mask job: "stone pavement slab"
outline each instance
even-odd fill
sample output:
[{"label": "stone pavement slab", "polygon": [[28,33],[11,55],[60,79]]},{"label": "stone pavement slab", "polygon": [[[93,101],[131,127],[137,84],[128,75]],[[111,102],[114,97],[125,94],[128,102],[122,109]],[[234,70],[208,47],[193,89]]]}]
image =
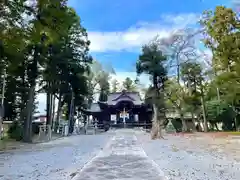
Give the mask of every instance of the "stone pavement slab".
[{"label": "stone pavement slab", "polygon": [[133,132],[129,133],[119,131],[112,139],[99,155],[95,157],[92,161],[88,163],[74,179],[75,180],[110,180],[108,179],[115,180],[163,180],[165,179],[161,170],[159,170],[157,166],[150,160],[143,150],[140,144],[137,143],[137,139]]}]

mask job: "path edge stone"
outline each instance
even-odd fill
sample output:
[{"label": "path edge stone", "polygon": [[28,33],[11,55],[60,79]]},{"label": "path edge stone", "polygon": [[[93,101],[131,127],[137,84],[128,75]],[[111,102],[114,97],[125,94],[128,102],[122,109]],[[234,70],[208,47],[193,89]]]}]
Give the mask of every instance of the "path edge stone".
[{"label": "path edge stone", "polygon": [[155,167],[158,171],[160,177],[161,175],[161,177],[165,179],[163,180],[169,180],[169,176],[168,178],[163,171],[162,171],[160,166],[151,158],[148,156],[143,147],[143,144],[140,139],[138,139],[136,134],[134,135],[137,141],[141,146],[144,156],[146,156],[146,158],[150,160],[153,167]]}]

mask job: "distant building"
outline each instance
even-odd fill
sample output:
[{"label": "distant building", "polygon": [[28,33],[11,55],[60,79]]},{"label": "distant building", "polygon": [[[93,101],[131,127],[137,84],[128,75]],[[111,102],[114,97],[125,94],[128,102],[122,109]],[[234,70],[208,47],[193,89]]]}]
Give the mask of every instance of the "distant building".
[{"label": "distant building", "polygon": [[39,116],[35,116],[33,120],[33,122],[37,122],[46,123],[47,118],[46,115],[37,115]]},{"label": "distant building", "polygon": [[93,117],[94,118],[98,120],[98,123],[106,123],[112,125],[112,126],[116,125],[133,126],[138,126],[146,124],[151,124],[151,120],[152,108],[145,104],[143,100],[141,98],[139,93],[137,92],[128,92],[124,90],[123,92],[110,93],[106,102],[99,102],[91,104],[90,108],[88,109],[83,110],[84,113],[88,115],[92,115]]}]

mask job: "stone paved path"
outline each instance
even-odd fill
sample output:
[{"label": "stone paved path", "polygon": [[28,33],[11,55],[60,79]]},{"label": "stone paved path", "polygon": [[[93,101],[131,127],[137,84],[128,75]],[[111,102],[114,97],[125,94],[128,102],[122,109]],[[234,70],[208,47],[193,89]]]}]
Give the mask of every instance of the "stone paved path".
[{"label": "stone paved path", "polygon": [[137,139],[133,132],[129,130],[127,131],[118,131],[117,133],[99,155],[95,157],[92,161],[85,166],[82,170],[73,180],[110,180],[108,179],[115,180],[163,180],[165,179],[162,173],[154,163],[153,161],[148,158],[141,146],[141,145],[137,144]]}]

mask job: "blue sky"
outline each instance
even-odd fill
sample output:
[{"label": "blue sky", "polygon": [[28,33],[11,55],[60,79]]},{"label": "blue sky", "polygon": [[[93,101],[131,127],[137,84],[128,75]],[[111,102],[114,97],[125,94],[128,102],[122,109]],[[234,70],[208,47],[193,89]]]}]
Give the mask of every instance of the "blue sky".
[{"label": "blue sky", "polygon": [[[103,64],[112,65],[116,72],[116,74],[111,76],[121,82],[127,77],[134,79],[136,78],[135,67],[135,63],[141,50],[141,46],[157,35],[161,37],[166,37],[174,30],[190,26],[196,26],[196,23],[199,17],[204,10],[213,9],[217,5],[231,6],[232,1],[240,2],[240,0],[69,0],[69,5],[73,7],[81,18],[82,24],[87,30],[91,44],[90,48],[92,56]],[[45,94],[39,94],[38,98],[39,104],[39,109],[40,113],[45,113],[46,101]],[[149,83],[149,77],[145,75],[140,77],[140,83],[146,87]]]},{"label": "blue sky", "polygon": [[91,53],[95,59],[103,63],[111,63],[117,72],[127,72],[135,70],[135,62],[139,54],[141,45],[148,42],[153,37],[158,34],[164,36],[168,35],[172,30],[183,27],[193,25],[196,23],[198,17],[204,10],[213,9],[217,5],[230,5],[230,0],[152,0],[120,0],[116,1],[108,0],[70,0],[69,3],[76,10],[82,21],[82,24],[88,31],[91,42]]}]

